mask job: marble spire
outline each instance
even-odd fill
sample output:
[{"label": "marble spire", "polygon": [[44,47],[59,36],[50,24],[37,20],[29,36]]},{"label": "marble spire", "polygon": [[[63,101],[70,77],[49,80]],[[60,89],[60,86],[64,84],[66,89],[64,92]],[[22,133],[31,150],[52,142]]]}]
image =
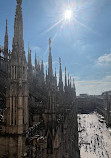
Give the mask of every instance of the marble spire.
[{"label": "marble spire", "polygon": [[6,30],[4,40],[4,57],[7,58],[8,58],[8,35],[7,22],[7,18],[6,21]]},{"label": "marble spire", "polygon": [[12,47],[14,48],[12,49],[17,51],[18,50],[20,51],[16,53],[23,53],[24,49],[23,33],[23,23],[22,10],[21,6],[22,2],[22,0],[17,0],[17,4],[15,16],[14,30],[13,45]]}]

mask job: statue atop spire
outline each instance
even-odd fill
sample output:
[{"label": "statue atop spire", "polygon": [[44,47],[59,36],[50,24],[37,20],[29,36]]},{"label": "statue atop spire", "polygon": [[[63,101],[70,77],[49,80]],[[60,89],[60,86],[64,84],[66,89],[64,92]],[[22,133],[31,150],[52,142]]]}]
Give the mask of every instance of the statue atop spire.
[{"label": "statue atop spire", "polygon": [[65,91],[67,87],[67,80],[66,69],[66,65],[65,68]]},{"label": "statue atop spire", "polygon": [[75,91],[75,86],[74,79],[73,77],[73,88]]},{"label": "statue atop spire", "polygon": [[51,56],[51,38],[49,38],[49,56]]},{"label": "statue atop spire", "polygon": [[48,64],[48,74],[49,80],[52,80],[53,71],[52,68],[52,61],[51,48],[51,38],[49,38],[49,51]]},{"label": "statue atop spire", "polygon": [[56,77],[56,66],[55,68],[55,79]]},{"label": "statue atop spire", "polygon": [[36,53],[36,49],[35,51],[35,68],[37,68],[37,62]]},{"label": "statue atop spire", "polygon": [[59,72],[59,91],[62,92],[63,90],[63,86],[62,77],[62,73],[61,62],[61,58],[59,58],[60,69]]},{"label": "statue atop spire", "polygon": [[43,58],[42,56],[41,67],[41,71],[43,75],[44,73],[44,66],[43,62]]},{"label": "statue atop spire", "polygon": [[46,66],[46,77],[47,75],[47,64]]},{"label": "statue atop spire", "polygon": [[30,68],[31,70],[32,66],[31,53],[31,49],[30,48],[28,43],[28,68]]},{"label": "statue atop spire", "polygon": [[59,63],[61,67],[61,58],[59,58]]},{"label": "statue atop spire", "polygon": [[16,0],[18,5],[21,5],[22,4],[22,0]]},{"label": "statue atop spire", "polygon": [[51,49],[51,38],[49,38],[49,49]]},{"label": "statue atop spire", "polygon": [[6,21],[6,30],[4,40],[4,57],[7,58],[8,58],[8,35],[7,22],[7,18]]},{"label": "statue atop spire", "polygon": [[69,72],[68,74],[68,88],[69,86]]},{"label": "statue atop spire", "polygon": [[70,75],[70,89],[72,85],[72,80]]},{"label": "statue atop spire", "polygon": [[6,35],[7,33],[7,18],[6,20]]}]

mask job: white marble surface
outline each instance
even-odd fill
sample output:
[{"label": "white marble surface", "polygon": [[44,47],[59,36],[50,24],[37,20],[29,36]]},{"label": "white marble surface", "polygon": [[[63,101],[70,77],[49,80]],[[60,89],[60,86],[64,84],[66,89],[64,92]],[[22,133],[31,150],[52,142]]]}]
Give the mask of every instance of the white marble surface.
[{"label": "white marble surface", "polygon": [[105,122],[104,123],[100,123],[99,120],[99,115],[97,113],[94,113],[90,114],[84,114],[78,115],[78,121],[79,125],[78,127],[80,132],[79,133],[79,140],[80,148],[81,158],[111,158],[111,129],[107,128]]}]

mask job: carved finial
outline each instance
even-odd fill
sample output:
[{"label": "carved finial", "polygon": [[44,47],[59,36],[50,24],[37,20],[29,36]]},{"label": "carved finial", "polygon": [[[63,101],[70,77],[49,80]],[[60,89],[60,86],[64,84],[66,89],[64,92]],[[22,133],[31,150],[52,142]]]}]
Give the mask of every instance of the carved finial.
[{"label": "carved finial", "polygon": [[56,66],[55,68],[55,78],[56,76]]},{"label": "carved finial", "polygon": [[35,51],[35,67],[37,67],[37,62],[36,53],[36,49]]},{"label": "carved finial", "polygon": [[66,73],[66,65],[65,67],[65,75]]},{"label": "carved finial", "polygon": [[46,66],[46,77],[47,75],[47,64]]},{"label": "carved finial", "polygon": [[39,62],[39,56],[38,59],[38,64],[40,67]]},{"label": "carved finial", "polygon": [[72,85],[72,80],[70,75],[70,88]]},{"label": "carved finial", "polygon": [[65,67],[65,89],[67,86],[67,80],[66,69],[66,65]]},{"label": "carved finial", "polygon": [[7,18],[6,20],[6,35],[7,33]]},{"label": "carved finial", "polygon": [[51,38],[49,38],[49,48],[51,48]]},{"label": "carved finial", "polygon": [[28,41],[28,53],[30,53],[30,45]]},{"label": "carved finial", "polygon": [[59,56],[59,63],[61,66],[61,58]]},{"label": "carved finial", "polygon": [[73,79],[73,88],[75,88],[74,77]]}]

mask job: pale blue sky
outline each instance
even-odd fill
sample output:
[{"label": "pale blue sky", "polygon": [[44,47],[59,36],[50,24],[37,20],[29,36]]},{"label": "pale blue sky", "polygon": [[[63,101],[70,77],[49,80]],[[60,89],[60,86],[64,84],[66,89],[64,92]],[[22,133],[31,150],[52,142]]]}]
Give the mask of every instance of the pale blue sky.
[{"label": "pale blue sky", "polygon": [[[69,0],[70,5],[73,11],[73,17],[70,23],[66,22],[61,22],[52,29],[49,30],[49,28],[62,19],[64,12],[67,8],[68,4],[68,0],[23,0],[22,8],[23,12],[24,34],[24,41],[26,54],[28,49],[28,41],[32,50],[32,56],[34,62],[34,49],[37,48],[37,56],[41,57],[43,56],[45,62],[47,62],[48,54],[47,47],[48,49],[48,40],[50,36],[53,40],[52,47],[53,67],[57,67],[58,72],[59,55],[62,59],[62,63],[63,73],[65,64],[69,73],[73,76],[75,76],[77,94],[82,93],[99,94],[103,91],[111,89],[111,0]],[[0,7],[1,5],[0,14],[0,44],[3,45],[4,36],[5,32],[5,20],[7,17],[8,21],[9,46],[11,50],[13,34],[14,19],[16,4],[16,0],[0,0]],[[76,18],[76,21],[73,19]]]}]

